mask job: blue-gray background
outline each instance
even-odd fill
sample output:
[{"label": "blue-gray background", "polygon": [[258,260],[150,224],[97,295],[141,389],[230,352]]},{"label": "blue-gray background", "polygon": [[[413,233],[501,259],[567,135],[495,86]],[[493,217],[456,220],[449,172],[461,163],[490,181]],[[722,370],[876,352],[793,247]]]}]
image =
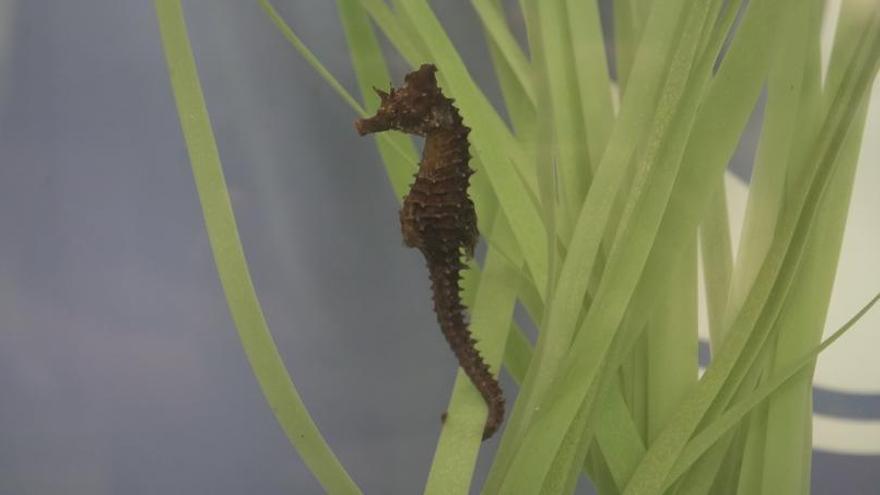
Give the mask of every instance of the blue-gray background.
[{"label": "blue-gray background", "polygon": [[[0,0],[0,399],[0,494],[307,494],[321,491],[281,432],[260,393],[241,350],[214,269],[168,83],[151,2]],[[423,484],[454,375],[454,362],[434,324],[427,284],[419,254],[401,247],[393,197],[371,141],[357,138],[350,123],[355,116],[276,32],[253,1],[186,0],[184,6],[243,240],[266,316],[302,396],[334,450],[368,494],[416,494]],[[279,10],[350,89],[353,79],[333,2],[278,1]],[[814,478],[815,493],[869,493],[880,480],[878,458],[816,454]],[[465,0],[434,3],[478,78],[497,100],[478,24]]]}]

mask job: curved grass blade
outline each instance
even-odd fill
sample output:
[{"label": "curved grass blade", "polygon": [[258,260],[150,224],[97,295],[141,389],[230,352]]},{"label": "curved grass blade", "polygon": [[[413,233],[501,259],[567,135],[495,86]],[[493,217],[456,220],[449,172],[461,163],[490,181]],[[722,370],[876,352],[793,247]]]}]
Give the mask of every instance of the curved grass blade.
[{"label": "curved grass blade", "polygon": [[[739,35],[734,42],[734,48],[725,59],[699,114],[682,168],[682,174],[677,181],[663,224],[652,248],[651,258],[633,303],[636,314],[650,314],[658,295],[664,289],[665,269],[692,237],[704,208],[696,205],[705,204],[712,189],[700,184],[713,184],[708,180],[714,168],[720,176],[751,111],[751,105],[758,96],[767,61],[766,57],[755,57],[755,50],[749,45],[765,47],[772,44],[773,18],[758,10],[761,15],[747,16]],[[725,30],[719,30],[710,42],[710,54],[716,54]],[[733,16],[724,13],[723,25],[728,25]],[[764,2],[762,7],[775,6],[771,3]],[[643,325],[627,325],[637,329]],[[693,175],[702,175],[699,180]],[[619,356],[614,362],[621,362]]]},{"label": "curved grass blade", "polygon": [[[555,296],[548,309],[547,322],[539,338],[547,344],[539,343],[535,356],[536,372],[531,380],[527,379],[510,419],[509,428],[528,425],[546,390],[550,385],[569,347],[587,290],[589,276],[593,269],[611,210],[611,206],[623,180],[634,150],[634,136],[641,136],[650,119],[637,109],[652,108],[659,88],[658,80],[664,73],[666,54],[659,55],[653,48],[646,47],[642,56],[644,63],[639,65],[640,72],[638,90],[630,93],[619,117],[601,165],[584,202],[554,292]],[[505,435],[487,481],[487,492],[499,491],[524,435],[517,435],[509,440]],[[652,45],[660,47],[670,45],[668,38],[674,36],[674,25],[679,13],[673,6],[681,6],[679,1],[662,11],[663,16],[658,16],[651,34]],[[541,455],[553,456],[554,452],[545,452]]]},{"label": "curved grass blade", "polygon": [[711,197],[704,221],[700,224],[699,239],[709,327],[711,349],[716,349],[720,344],[720,337],[724,311],[728,294],[733,263],[732,248],[727,202],[726,186],[724,177],[720,177],[717,181],[716,191]]},{"label": "curved grass blade", "polygon": [[286,369],[267,326],[252,283],[238,233],[219,157],[188,37],[180,3],[176,0],[156,0],[155,4],[169,73],[204,215],[206,227],[223,289],[243,347],[256,378],[278,422],[308,467],[327,491],[336,494],[360,494],[359,490],[327,445],[307,411]]},{"label": "curved grass blade", "polygon": [[366,116],[364,111],[360,105],[336,79],[330,73],[317,58],[305,45],[302,41],[290,28],[284,21],[268,0],[258,0],[261,7],[277,27],[290,42],[300,53],[307,61],[344,100],[362,116]]},{"label": "curved grass blade", "polygon": [[[784,318],[780,323],[779,340],[771,374],[778,372],[820,340],[826,317],[841,248],[865,119],[865,105],[856,119],[856,127],[847,138],[839,167],[830,184],[831,191],[818,215],[819,228],[811,241],[810,251],[791,295]],[[768,406],[768,420],[764,445],[764,459],[768,464],[763,471],[761,493],[787,493],[797,491],[804,485],[804,476],[809,474],[812,448],[809,436],[804,436],[804,430],[812,427],[812,374],[811,370],[799,374],[786,389],[775,394]],[[785,470],[782,465],[774,467],[771,463],[797,458],[797,463]]]},{"label": "curved grass blade", "polygon": [[[456,378],[455,385],[428,478],[425,493],[443,495],[467,494],[481,444],[486,415],[485,401],[460,369]],[[485,362],[494,370],[499,369],[504,353],[505,344],[511,324],[516,296],[518,279],[516,275],[517,269],[493,249],[489,249],[471,310],[471,329],[478,342]]]},{"label": "curved grass blade", "polygon": [[[701,139],[697,140],[692,136],[691,142],[697,142],[707,150],[712,149],[717,156],[709,160],[699,162],[700,166],[711,162],[720,174],[728,152],[718,153],[719,148],[728,148],[732,151],[738,133],[748,114],[748,108],[737,108],[737,112],[745,114],[741,119],[741,123],[736,120],[731,124],[730,116],[713,109],[737,100],[748,100],[757,96],[766,62],[760,57],[756,58],[753,51],[743,51],[741,48],[753,43],[767,44],[767,38],[772,39],[773,16],[751,16],[754,20],[745,32],[755,35],[744,38],[749,41],[746,45],[734,43],[734,45],[742,45],[722,66],[720,83],[716,80],[709,98],[701,108],[698,122],[708,126],[694,125],[694,132],[700,134]],[[667,260],[674,259],[675,253],[680,251],[682,245],[690,236],[699,220],[699,212],[703,210],[687,199],[693,197],[707,196],[712,191],[691,180],[676,184],[676,189],[685,188],[672,194],[672,198],[680,204],[673,203],[678,211],[674,217],[678,220],[687,220],[691,223],[687,228],[677,223],[667,224],[668,219],[674,215],[669,214],[664,217],[662,232],[652,248],[652,260],[642,278],[645,283],[645,288],[640,290],[641,294],[636,300],[654,297],[658,288],[658,281],[664,279],[663,264],[669,264]],[[581,347],[576,342],[572,352],[572,358],[580,357],[582,367],[588,365],[593,358],[585,358],[583,352],[589,352],[597,342],[587,339]],[[690,162],[694,159],[693,150],[689,148],[688,155],[685,161],[689,168],[697,166],[697,162]],[[568,387],[566,391],[553,395],[560,400],[572,400]],[[548,416],[556,411],[550,409],[544,424],[548,426],[561,419]],[[779,4],[764,2],[762,6],[779,8]],[[674,249],[670,249],[673,238],[678,246]],[[745,70],[739,70],[743,64],[752,66]],[[583,377],[583,373],[575,372],[573,376]],[[725,115],[723,123],[719,116]],[[594,301],[594,306],[603,306]],[[707,172],[712,169],[707,169],[700,172]],[[706,201],[701,198],[701,205]],[[707,190],[700,191],[701,186]],[[537,453],[542,456],[548,453]],[[634,83],[639,78],[633,78]],[[720,127],[720,132],[714,132]],[[684,188],[683,183],[689,186]],[[546,431],[541,435],[546,436]]]},{"label": "curved grass blade", "polygon": [[600,446],[605,459],[618,491],[625,485],[646,450],[641,436],[635,426],[620,387],[610,387],[609,391],[602,400],[603,406],[597,413],[597,424],[595,438]]},{"label": "curved grass blade", "polygon": [[588,152],[592,165],[596,167],[600,163],[612,130],[614,119],[612,99],[612,89],[599,13],[598,2],[583,0],[566,0],[566,6],[569,40],[573,54],[572,63],[574,67],[577,81],[582,120],[585,128]]},{"label": "curved grass blade", "polygon": [[[719,349],[724,340],[724,331],[739,311],[770,247],[785,203],[785,183],[787,174],[792,174],[797,153],[792,153],[797,135],[801,130],[812,126],[798,126],[797,121],[805,117],[801,113],[813,100],[803,86],[807,82],[806,71],[809,50],[805,50],[812,33],[811,28],[818,30],[819,25],[808,22],[816,2],[812,1],[810,6],[797,9],[783,20],[768,77],[761,135],[749,187],[748,202],[725,311],[725,323],[716,336],[715,350]],[[760,492],[760,479],[770,460],[764,457],[765,434],[767,426],[767,406],[762,406],[753,412],[740,431],[746,439],[740,450],[727,455],[736,455],[741,459],[737,481],[738,491],[744,493]],[[776,335],[770,335],[763,354],[745,380],[740,389],[749,390],[756,386],[778,346]],[[708,478],[709,473],[720,470],[722,458],[719,452],[699,465],[702,477]],[[684,485],[690,485],[694,475],[684,481]],[[787,471],[797,471],[793,463]]]},{"label": "curved grass blade", "polygon": [[405,60],[414,68],[428,60],[429,56],[417,34],[407,30],[396,14],[388,6],[384,0],[359,0],[362,6],[370,15]]},{"label": "curved grass blade", "polygon": [[537,1],[535,5],[537,23],[533,28],[536,32],[530,33],[533,60],[547,107],[539,110],[549,113],[547,138],[538,135],[538,147],[545,146],[552,151],[552,161],[547,161],[548,156],[539,156],[539,169],[550,170],[549,163],[555,164],[555,183],[551,184],[558,197],[557,219],[560,231],[570,233],[577,213],[592,179],[593,172],[587,147],[587,136],[582,118],[578,81],[576,77],[573,48],[569,40],[567,16],[563,2],[555,1]]},{"label": "curved grass blade", "polygon": [[[601,400],[603,407],[598,413],[596,432],[596,439],[602,451],[612,483],[617,491],[623,486],[645,452],[644,444],[632,418],[619,386],[612,386]],[[533,351],[527,338],[521,328],[513,328],[509,334],[505,350],[504,363],[516,383],[521,384],[525,379],[527,370]],[[580,472],[574,472],[575,477]]]},{"label": "curved grass blade", "polygon": [[615,57],[616,72],[620,93],[625,95],[630,72],[633,66],[643,29],[650,10],[650,3],[655,0],[613,0],[613,10]]},{"label": "curved grass blade", "polygon": [[810,366],[814,363],[817,356],[841,337],[855,325],[880,299],[879,292],[857,313],[841,327],[819,345],[783,370],[748,395],[707,426],[689,441],[685,449],[674,465],[665,481],[663,490],[667,489],[712,446],[725,434],[738,424],[754,408],[775,394],[780,392],[781,388],[797,377]]},{"label": "curved grass blade", "polygon": [[[527,95],[526,90],[516,75],[512,66],[502,53],[499,43],[492,35],[488,27],[485,27],[486,35],[490,55],[504,100],[507,113],[517,138],[522,143],[526,153],[531,157],[535,143],[536,110],[534,102]],[[485,0],[491,3],[491,8],[500,9],[500,0]],[[531,80],[531,66],[528,67],[529,80]],[[517,45],[516,49],[523,53]]]},{"label": "curved grass blade", "polygon": [[507,24],[500,6],[496,0],[472,0],[473,6],[483,24],[486,32],[495,45],[510,69],[512,74],[533,107],[537,103],[537,98],[532,76],[530,62],[515,39]]},{"label": "curved grass blade", "polygon": [[[728,340],[707,371],[695,392],[683,402],[674,420],[647,453],[625,492],[629,494],[657,492],[684,446],[704,417],[712,417],[725,407],[759,353],[770,329],[776,320],[803,255],[804,242],[814,224],[816,209],[827,189],[829,175],[834,171],[841,145],[852,126],[858,104],[874,77],[880,55],[880,30],[874,29],[864,33],[859,54],[850,66],[841,91],[836,95],[834,109],[825,122],[819,139],[814,148],[817,161],[804,175],[780,224],[780,229],[753,287],[728,336]],[[876,27],[878,15],[875,10],[872,24]]]},{"label": "curved grass blade", "polygon": [[[801,48],[807,43],[809,9],[802,8],[788,16],[781,27],[780,42],[777,46],[768,76],[767,89],[767,100],[761,134],[750,184],[745,216],[727,303],[725,321],[728,325],[739,310],[760,268],[761,263],[770,247],[784,201],[786,172],[789,168],[792,145],[795,138],[803,85],[807,51]],[[723,333],[720,338],[723,343]]]},{"label": "curved grass blade", "polygon": [[[687,15],[687,22],[671,32],[679,30],[668,72],[663,81],[660,99],[649,126],[645,148],[638,159],[637,176],[608,263],[596,296],[580,328],[591,329],[577,333],[561,368],[565,372],[545,398],[556,402],[544,404],[545,413],[531,426],[510,470],[502,490],[537,483],[543,484],[542,489],[550,493],[562,488],[561,484],[573,463],[579,463],[578,454],[589,440],[583,437],[588,430],[586,423],[576,419],[571,413],[583,410],[584,419],[590,416],[598,393],[601,389],[597,374],[603,360],[604,351],[610,346],[627,305],[638,279],[666,204],[698,105],[707,78],[701,74],[691,78],[698,57],[698,41],[709,20],[710,1],[694,6]],[[626,118],[628,104],[624,101],[620,121]],[[598,184],[604,168],[603,162],[594,185]],[[669,14],[663,9],[655,9],[652,18],[660,13]]]},{"label": "curved grass blade", "polygon": [[670,277],[670,293],[660,304],[654,314],[644,335],[647,345],[646,354],[642,357],[647,361],[644,379],[646,383],[646,440],[649,444],[660,432],[681,400],[696,384],[698,376],[698,342],[697,329],[698,325],[697,290],[697,250],[695,239],[682,255]]},{"label": "curved grass blade", "polygon": [[[768,139],[763,136],[759,156],[753,181],[757,186],[755,196],[752,224],[759,226],[769,218],[773,223],[779,217],[787,196],[785,176],[794,177],[801,173],[798,161],[818,131],[819,76],[820,54],[819,36],[823,1],[811,1],[791,17],[790,22],[799,17],[797,24],[786,29],[790,50],[780,52],[768,83],[768,99],[763,134],[775,132],[779,138],[780,116],[789,121],[788,126],[796,130],[794,138]],[[855,161],[843,157],[843,164],[831,179],[831,190],[819,209],[817,229],[807,241],[807,251],[779,319],[772,332],[766,355],[755,365],[757,373],[762,373],[761,382],[820,343],[833,274],[836,268],[839,250],[829,251],[830,247],[841,236],[851,188],[845,176],[851,176],[847,169],[854,170]],[[808,374],[802,374],[799,379],[767,404],[756,409],[749,418],[745,444],[739,476],[740,491],[768,493],[802,493],[806,488],[802,485],[804,474],[808,475],[811,450],[810,437],[803,434],[812,422],[811,381]],[[757,260],[756,256],[765,244],[753,232],[749,234],[755,246],[742,257],[742,272],[747,275]],[[754,389],[760,381],[756,377],[746,379],[736,399]],[[860,140],[862,132],[860,124],[849,133],[848,141]],[[779,487],[765,492],[760,486],[769,482]],[[764,230],[763,236],[773,237],[774,228]],[[713,470],[721,472],[727,470],[719,464]],[[799,103],[789,101],[799,93]],[[857,122],[864,122],[864,116],[855,118]]]},{"label": "curved grass blade", "polygon": [[[832,191],[824,200],[823,208],[818,213],[818,228],[808,241],[808,251],[786,302],[786,306],[777,324],[778,342],[764,373],[773,376],[819,342],[824,327],[839,256],[855,171],[856,159],[840,165],[829,185]],[[803,454],[812,452],[811,437],[803,435],[804,430],[812,426],[812,365],[809,370],[798,375],[785,389],[778,392],[767,405],[763,430],[749,432],[758,440],[758,453],[746,452],[762,460],[763,468],[753,470],[761,475],[754,486],[759,493],[801,493],[804,471],[809,471],[810,456]],[[853,140],[860,141],[861,135],[860,129],[856,138],[852,132]]]}]

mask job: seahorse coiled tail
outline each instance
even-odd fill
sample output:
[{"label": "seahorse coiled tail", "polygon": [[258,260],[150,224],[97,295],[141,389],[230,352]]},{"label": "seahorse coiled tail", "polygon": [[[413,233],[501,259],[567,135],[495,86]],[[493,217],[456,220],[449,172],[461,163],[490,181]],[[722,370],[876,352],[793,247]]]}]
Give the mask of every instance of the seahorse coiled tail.
[{"label": "seahorse coiled tail", "polygon": [[476,211],[468,193],[469,179],[473,172],[469,165],[468,137],[470,129],[463,124],[462,119],[452,100],[445,97],[437,85],[434,65],[426,64],[406,75],[404,86],[385,92],[376,90],[382,102],[374,117],[356,120],[355,126],[361,135],[393,129],[425,137],[424,151],[415,179],[399,213],[404,242],[407,246],[419,249],[426,259],[432,286],[434,309],[441,329],[461,367],[486,401],[489,411],[482,439],[490,438],[503,422],[504,400],[500,386],[477,350],[466,320],[460,285],[461,272],[465,267],[462,256],[472,257],[478,238]]}]

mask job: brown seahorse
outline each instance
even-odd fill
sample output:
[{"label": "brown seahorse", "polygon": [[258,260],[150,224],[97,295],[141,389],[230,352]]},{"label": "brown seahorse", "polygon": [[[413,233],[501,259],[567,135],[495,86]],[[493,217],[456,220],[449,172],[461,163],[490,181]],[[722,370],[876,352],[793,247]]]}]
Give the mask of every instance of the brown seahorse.
[{"label": "brown seahorse", "polygon": [[381,102],[375,116],[355,121],[356,128],[360,135],[385,131],[390,129],[425,137],[424,151],[415,180],[404,200],[399,216],[405,245],[419,249],[426,259],[433,292],[434,309],[441,329],[460,365],[487,403],[489,412],[483,435],[484,440],[493,435],[503,421],[504,401],[501,388],[476,348],[465,318],[459,283],[464,265],[462,256],[472,257],[478,237],[475,208],[467,192],[473,170],[469,166],[468,132],[452,100],[445,97],[435,81],[436,66],[426,64],[406,75],[404,85],[387,93],[377,89]]}]

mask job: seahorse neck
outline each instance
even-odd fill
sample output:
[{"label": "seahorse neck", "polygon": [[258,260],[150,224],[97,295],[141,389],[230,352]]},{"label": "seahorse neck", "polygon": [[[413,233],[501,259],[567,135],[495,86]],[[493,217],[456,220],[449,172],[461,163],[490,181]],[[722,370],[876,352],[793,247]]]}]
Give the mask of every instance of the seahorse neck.
[{"label": "seahorse neck", "polygon": [[420,170],[425,173],[435,173],[445,168],[454,167],[462,172],[466,171],[470,157],[467,137],[469,129],[460,127],[455,129],[443,127],[432,130],[426,134],[424,157]]}]

